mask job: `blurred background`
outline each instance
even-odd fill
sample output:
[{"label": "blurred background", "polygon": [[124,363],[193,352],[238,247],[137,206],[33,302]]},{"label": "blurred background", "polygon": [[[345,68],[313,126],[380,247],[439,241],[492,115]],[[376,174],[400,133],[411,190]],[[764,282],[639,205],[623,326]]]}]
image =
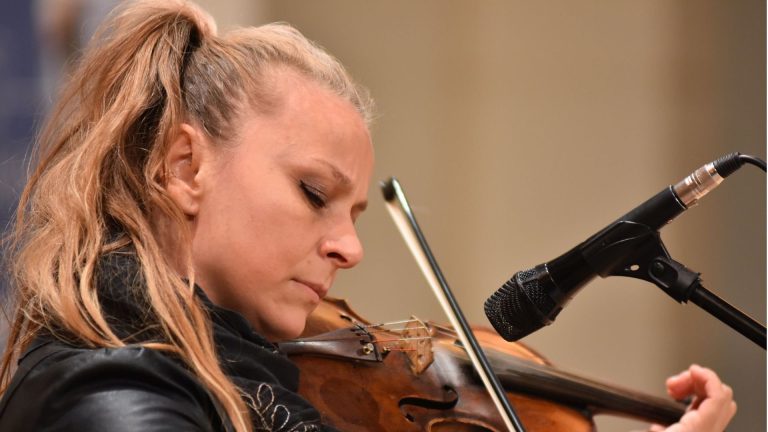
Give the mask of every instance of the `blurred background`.
[{"label": "blurred background", "polygon": [[[471,323],[487,325],[482,302],[515,272],[555,258],[663,188],[706,163],[734,150],[766,158],[766,5],[764,1],[673,0],[623,1],[447,1],[443,0],[364,2],[349,0],[302,1],[204,0],[198,2],[216,18],[220,30],[275,21],[288,21],[339,58],[377,100],[378,116],[372,131],[377,155],[376,181],[395,175],[401,182],[440,265]],[[714,368],[734,390],[740,408],[729,431],[766,430],[766,352],[693,304],[679,305],[652,284],[617,277],[591,282],[562,312],[555,323],[523,340],[565,370],[662,396],[665,378],[696,362]],[[23,180],[25,155],[69,59],[75,58],[97,23],[116,2],[103,0],[4,1],[0,11],[0,216],[5,226]],[[748,165],[661,232],[671,256],[701,274],[706,287],[764,324],[766,320],[766,175]],[[374,181],[368,213],[358,222],[367,257],[360,266],[341,275],[331,294],[348,299],[353,308],[372,321],[390,321],[416,315],[424,319],[447,321],[385,209]],[[647,423],[601,416],[596,419],[599,431],[624,431],[647,428]]]}]

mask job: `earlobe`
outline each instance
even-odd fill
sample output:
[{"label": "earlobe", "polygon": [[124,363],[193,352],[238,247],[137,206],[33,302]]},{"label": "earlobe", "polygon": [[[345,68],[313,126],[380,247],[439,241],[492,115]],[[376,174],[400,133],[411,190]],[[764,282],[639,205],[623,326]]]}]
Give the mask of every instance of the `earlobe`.
[{"label": "earlobe", "polygon": [[201,195],[201,188],[199,175],[203,152],[203,138],[196,128],[183,122],[179,127],[176,135],[171,141],[166,158],[166,162],[169,172],[166,184],[167,191],[171,198],[183,213],[191,217],[196,216],[199,210]]}]

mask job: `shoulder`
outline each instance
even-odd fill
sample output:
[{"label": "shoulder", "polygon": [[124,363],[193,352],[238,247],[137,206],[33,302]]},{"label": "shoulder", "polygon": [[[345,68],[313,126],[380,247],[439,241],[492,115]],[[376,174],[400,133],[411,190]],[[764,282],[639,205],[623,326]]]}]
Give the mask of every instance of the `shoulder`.
[{"label": "shoulder", "polygon": [[108,430],[117,432],[141,430],[145,432],[178,430],[213,431],[220,428],[220,418],[208,393],[195,377],[177,362],[161,352],[137,346],[109,349],[83,349],[67,346],[57,341],[47,341],[36,346],[23,357],[16,373],[0,404],[0,430],[76,431],[81,432]]}]

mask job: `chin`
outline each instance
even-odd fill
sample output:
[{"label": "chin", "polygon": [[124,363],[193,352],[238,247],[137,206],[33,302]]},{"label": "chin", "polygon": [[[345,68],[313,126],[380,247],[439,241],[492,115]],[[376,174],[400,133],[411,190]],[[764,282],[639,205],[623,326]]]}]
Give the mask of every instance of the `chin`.
[{"label": "chin", "polygon": [[278,326],[273,327],[268,335],[264,335],[272,342],[278,342],[293,339],[300,337],[304,330],[306,325],[306,320],[304,319],[293,322],[285,322]]}]

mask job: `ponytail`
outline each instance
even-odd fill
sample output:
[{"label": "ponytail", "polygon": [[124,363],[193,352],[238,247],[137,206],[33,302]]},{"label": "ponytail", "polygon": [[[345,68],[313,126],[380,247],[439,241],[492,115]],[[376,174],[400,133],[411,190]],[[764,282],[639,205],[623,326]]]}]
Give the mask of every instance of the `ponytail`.
[{"label": "ponytail", "polygon": [[[285,23],[238,30],[219,38],[214,21],[198,7],[181,0],[146,0],[129,3],[116,11],[98,32],[60,96],[57,106],[38,139],[36,150],[37,165],[22,193],[7,253],[14,288],[13,319],[0,370],[1,394],[8,387],[15,358],[42,329],[91,347],[121,347],[126,344],[110,329],[100,304],[95,279],[99,258],[128,245],[135,253],[144,283],[139,294],[162,337],[144,342],[145,347],[172,352],[183,361],[205,386],[239,432],[252,431],[248,406],[254,403],[227,378],[217,360],[209,316],[194,293],[194,276],[190,256],[186,256],[186,284],[167,259],[170,245],[161,244],[156,233],[171,226],[181,244],[171,245],[189,254],[190,237],[183,216],[165,191],[167,147],[180,122],[195,121],[216,143],[227,142],[238,113],[247,107],[264,110],[278,105],[281,95],[273,94],[265,78],[276,66],[291,67],[350,102],[367,122],[371,117],[372,104],[366,92],[355,84],[338,61]],[[172,222],[160,227],[157,221]]]},{"label": "ponytail", "polygon": [[[174,352],[196,374],[228,416],[237,431],[251,431],[249,415],[241,394],[220,368],[215,354],[210,320],[193,291],[192,283],[187,284],[173,271],[153,233],[152,213],[157,212],[180,222],[182,217],[163,190],[165,146],[186,113],[183,104],[183,72],[190,54],[208,38],[215,37],[215,24],[204,12],[189,3],[144,1],[117,10],[97,34],[60,96],[59,104],[37,141],[38,164],[21,197],[9,253],[12,265],[16,310],[0,372],[4,388],[9,383],[12,361],[42,328],[74,336],[89,347],[120,347],[126,345],[110,329],[100,305],[94,279],[98,258],[123,243],[133,245],[146,285],[145,297],[164,337],[160,340],[144,342],[147,347]],[[125,234],[119,239],[108,239],[108,228],[116,224]]]}]

